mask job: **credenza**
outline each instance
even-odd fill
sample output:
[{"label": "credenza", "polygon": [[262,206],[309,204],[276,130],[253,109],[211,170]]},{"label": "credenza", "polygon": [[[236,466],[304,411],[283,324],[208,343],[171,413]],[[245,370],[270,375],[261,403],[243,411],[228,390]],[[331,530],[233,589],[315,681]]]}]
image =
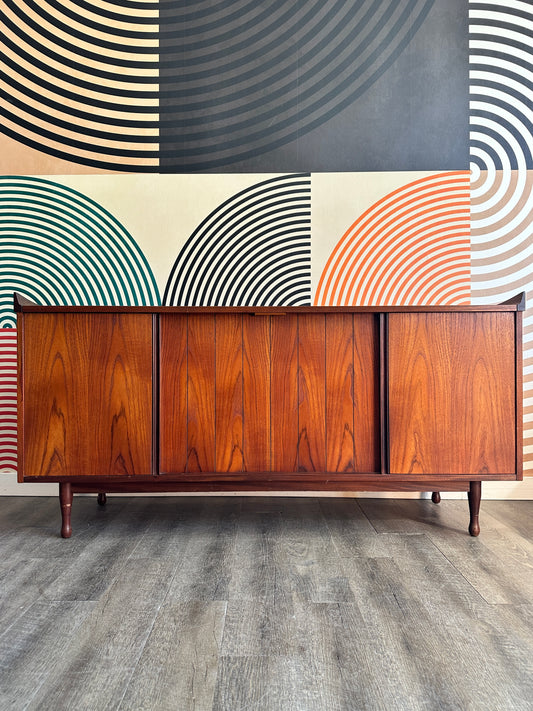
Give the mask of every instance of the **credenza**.
[{"label": "credenza", "polygon": [[18,320],[18,472],[19,482],[58,482],[63,537],[70,537],[73,493],[95,492],[101,505],[109,492],[432,491],[434,503],[440,500],[440,491],[468,491],[471,535],[478,535],[481,481],[522,479],[522,317],[524,294],[497,306],[341,307],[202,307],[40,306],[15,293],[14,304]]}]

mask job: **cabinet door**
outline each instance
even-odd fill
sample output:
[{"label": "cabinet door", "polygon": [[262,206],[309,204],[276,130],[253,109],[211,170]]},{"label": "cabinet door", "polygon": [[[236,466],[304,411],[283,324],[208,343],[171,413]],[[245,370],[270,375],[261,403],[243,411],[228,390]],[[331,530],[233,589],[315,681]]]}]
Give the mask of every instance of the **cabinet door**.
[{"label": "cabinet door", "polygon": [[516,470],[516,427],[514,315],[508,312],[471,312],[467,313],[398,313],[389,315],[389,409],[390,473],[395,474],[450,474],[479,475],[514,474]]},{"label": "cabinet door", "polygon": [[287,472],[379,472],[378,345],[377,322],[373,314],[286,313],[277,316],[244,314],[198,313],[194,314],[163,314],[160,320],[160,471],[164,474]]},{"label": "cabinet door", "polygon": [[23,382],[23,411],[25,437],[22,448],[24,477],[48,477],[53,478],[87,476],[97,477],[150,475],[152,471],[152,320],[151,314],[90,314],[86,313],[36,314],[24,315]]}]

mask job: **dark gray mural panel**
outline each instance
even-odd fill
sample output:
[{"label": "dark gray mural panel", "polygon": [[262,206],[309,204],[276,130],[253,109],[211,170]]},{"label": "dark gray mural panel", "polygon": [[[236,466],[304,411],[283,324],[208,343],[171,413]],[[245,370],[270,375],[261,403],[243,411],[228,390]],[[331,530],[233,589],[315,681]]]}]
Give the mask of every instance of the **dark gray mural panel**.
[{"label": "dark gray mural panel", "polygon": [[468,45],[467,0],[439,3],[432,0],[357,0],[287,0],[219,2],[212,0],[192,5],[176,2],[162,3],[160,54],[161,170],[174,172],[382,170],[459,169],[468,166]]}]

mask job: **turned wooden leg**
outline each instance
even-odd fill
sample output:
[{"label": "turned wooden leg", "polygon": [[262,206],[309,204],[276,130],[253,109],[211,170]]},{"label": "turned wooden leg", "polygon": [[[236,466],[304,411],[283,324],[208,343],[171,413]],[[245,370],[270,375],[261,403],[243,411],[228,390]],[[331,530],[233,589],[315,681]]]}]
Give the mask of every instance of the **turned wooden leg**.
[{"label": "turned wooden leg", "polygon": [[479,513],[481,497],[481,481],[470,481],[470,488],[468,492],[468,496],[470,516],[469,532],[471,536],[478,536],[480,532],[479,519]]},{"label": "turned wooden leg", "polygon": [[69,538],[72,532],[71,523],[71,513],[73,497],[72,487],[70,483],[59,483],[59,495],[62,518],[61,536],[64,538]]},{"label": "turned wooden leg", "polygon": [[106,493],[102,492],[100,492],[97,497],[97,501],[98,505],[102,506],[106,506],[107,498]]},{"label": "turned wooden leg", "polygon": [[433,492],[431,498],[433,503],[435,504],[439,504],[441,501],[441,497],[440,492],[436,491],[438,492]]}]

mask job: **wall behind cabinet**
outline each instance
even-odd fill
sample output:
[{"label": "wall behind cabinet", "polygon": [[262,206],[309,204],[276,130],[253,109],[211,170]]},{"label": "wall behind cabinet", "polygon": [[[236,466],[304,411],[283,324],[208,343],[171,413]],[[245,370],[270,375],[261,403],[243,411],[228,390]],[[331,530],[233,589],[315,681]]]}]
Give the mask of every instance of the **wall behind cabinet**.
[{"label": "wall behind cabinet", "polygon": [[[533,19],[532,3],[455,0],[280,0],[185,3],[141,1],[126,9],[104,3],[5,2],[0,11],[4,78],[0,125],[0,467],[6,483],[16,466],[15,365],[15,321],[10,302],[15,289],[39,303],[208,304],[399,304],[497,302],[531,286],[533,147],[530,101],[533,62],[529,34]],[[525,317],[525,471],[533,473],[533,310]]]}]

